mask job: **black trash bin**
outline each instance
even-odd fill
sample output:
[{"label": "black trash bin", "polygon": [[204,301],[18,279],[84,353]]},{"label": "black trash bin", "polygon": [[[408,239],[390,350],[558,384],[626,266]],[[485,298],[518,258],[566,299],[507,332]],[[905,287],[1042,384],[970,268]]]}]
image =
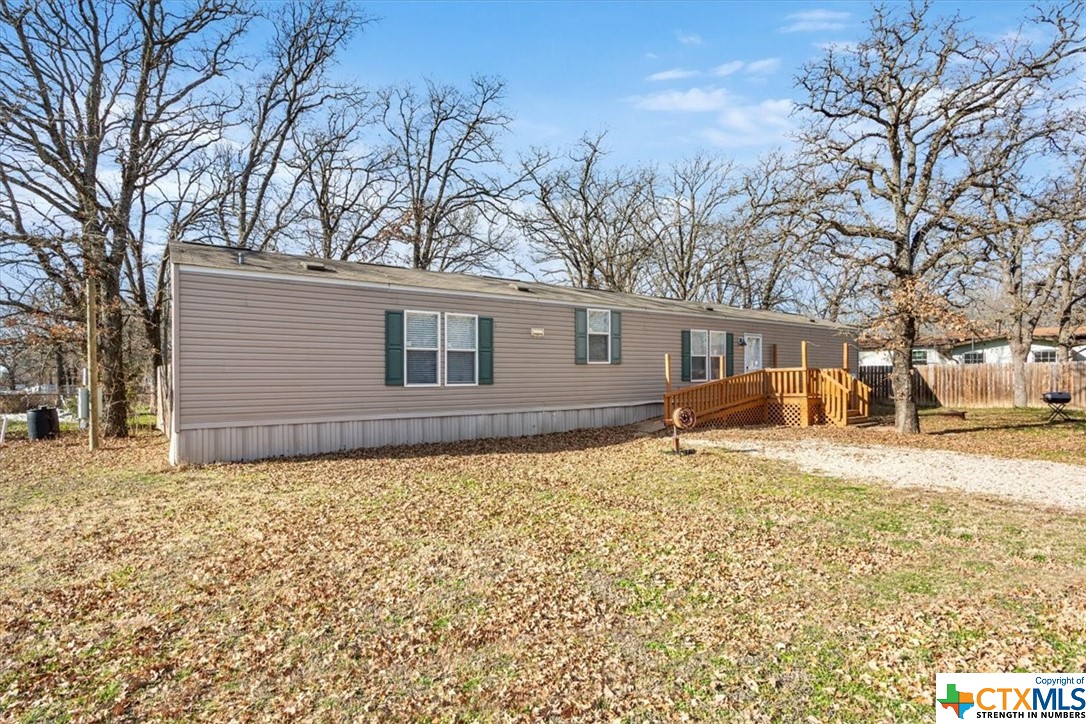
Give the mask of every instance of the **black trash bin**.
[{"label": "black trash bin", "polygon": [[42,409],[46,411],[47,416],[51,433],[49,437],[52,438],[58,438],[60,433],[59,414],[59,410],[55,407],[43,407]]},{"label": "black trash bin", "polygon": [[32,440],[53,439],[59,435],[59,416],[56,408],[40,407],[27,411],[28,438]]}]

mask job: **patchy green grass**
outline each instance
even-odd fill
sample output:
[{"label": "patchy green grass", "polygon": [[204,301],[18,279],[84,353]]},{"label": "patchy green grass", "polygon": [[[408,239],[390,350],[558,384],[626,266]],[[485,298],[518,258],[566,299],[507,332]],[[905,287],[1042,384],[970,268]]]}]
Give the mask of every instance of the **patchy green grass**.
[{"label": "patchy green grass", "polygon": [[28,721],[76,719],[547,719],[606,719],[931,720],[935,672],[1000,670],[1075,671],[1086,668],[1086,517],[955,494],[889,488],[802,474],[785,464],[711,447],[681,459],[663,454],[669,441],[604,430],[513,440],[382,450],[309,459],[170,469],[161,440],[146,435],[91,455],[75,435],[44,444],[15,443],[0,453],[0,718]]}]

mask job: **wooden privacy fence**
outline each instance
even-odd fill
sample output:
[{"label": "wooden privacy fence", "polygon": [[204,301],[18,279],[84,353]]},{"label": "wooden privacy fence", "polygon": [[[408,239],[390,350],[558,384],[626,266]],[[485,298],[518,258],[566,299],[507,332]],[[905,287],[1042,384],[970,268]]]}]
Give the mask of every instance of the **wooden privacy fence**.
[{"label": "wooden privacy fence", "polygon": [[[950,407],[1009,407],[1013,405],[1012,364],[944,364],[916,366],[911,377],[914,398],[921,405],[938,405]],[[1072,394],[1072,407],[1086,408],[1086,362],[1067,362],[1063,363],[1029,363],[1024,366],[1028,404],[1035,407],[1045,407],[1040,395],[1050,391],[1064,391]],[[858,378],[871,387],[873,399],[885,402],[892,401],[891,366],[869,366],[859,368]]]}]

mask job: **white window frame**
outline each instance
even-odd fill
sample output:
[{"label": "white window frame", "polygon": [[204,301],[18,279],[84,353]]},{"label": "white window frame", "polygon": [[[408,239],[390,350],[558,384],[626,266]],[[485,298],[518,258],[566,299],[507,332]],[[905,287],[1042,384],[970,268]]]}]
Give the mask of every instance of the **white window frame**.
[{"label": "white window frame", "polygon": [[[404,387],[438,387],[442,386],[442,326],[441,313],[427,310],[404,310],[404,339],[403,343],[404,349]],[[430,315],[437,317],[437,344],[436,348],[424,347],[408,347],[408,318],[409,314]],[[413,383],[409,382],[408,365],[408,351],[434,351],[436,359],[436,383]]]},{"label": "white window frame", "polygon": [[[697,330],[691,329],[690,334],[691,338],[690,343],[690,381],[695,382],[704,382],[710,380],[711,374],[709,366],[710,354],[710,334],[709,330]],[[705,355],[693,355],[694,337],[697,334],[705,335]],[[705,358],[705,376],[700,378],[694,376],[694,371],[693,360],[696,358]]]},{"label": "white window frame", "polygon": [[[709,380],[718,379],[723,379],[723,376],[718,378],[713,377],[715,371],[719,371],[721,364],[718,362],[714,362],[714,359],[724,360],[724,373],[726,376],[727,370],[727,332],[718,330],[709,330],[707,344],[707,377]],[[723,341],[724,353],[719,355],[713,355],[713,335],[718,335],[723,337]]]},{"label": "white window frame", "polygon": [[[971,350],[972,351],[963,352],[962,357],[962,364],[966,365],[983,364],[985,363],[985,356],[983,351]],[[979,355],[979,359],[973,362],[967,357]]]},{"label": "white window frame", "polygon": [[[612,348],[612,342],[611,337],[613,330],[612,326],[611,309],[587,308],[585,316],[586,338],[586,358],[587,364],[611,364]],[[601,360],[593,361],[591,357],[591,336],[605,336],[607,341],[607,351],[606,360]],[[601,312],[606,313],[608,322],[606,335],[599,333],[595,333],[591,332],[591,324],[590,322],[593,312]]]},{"label": "white window frame", "polygon": [[[479,382],[479,336],[478,315],[462,313],[444,313],[444,338],[445,342],[443,355],[445,364],[444,368],[446,377],[444,381],[446,386],[463,387],[469,387],[478,386]],[[453,348],[449,346],[448,321],[450,317],[470,318],[474,320],[475,330],[475,345],[473,349]],[[449,382],[447,378],[448,370],[448,352],[470,352],[474,352],[474,381],[469,383],[465,382]]]},{"label": "white window frame", "polygon": [[[1058,351],[1054,349],[1040,349],[1033,351],[1034,362],[1048,364],[1056,363],[1058,360]],[[1051,355],[1052,359],[1050,360],[1038,360],[1037,357],[1042,354],[1047,356]]]}]

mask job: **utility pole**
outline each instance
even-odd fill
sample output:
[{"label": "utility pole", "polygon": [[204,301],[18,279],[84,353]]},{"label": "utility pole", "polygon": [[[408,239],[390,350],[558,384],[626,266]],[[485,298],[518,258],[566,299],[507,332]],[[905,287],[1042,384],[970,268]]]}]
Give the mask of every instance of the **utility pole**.
[{"label": "utility pole", "polygon": [[89,414],[89,449],[93,451],[98,448],[99,440],[98,369],[97,299],[97,286],[95,278],[88,278],[86,295],[87,299],[87,347]]}]

